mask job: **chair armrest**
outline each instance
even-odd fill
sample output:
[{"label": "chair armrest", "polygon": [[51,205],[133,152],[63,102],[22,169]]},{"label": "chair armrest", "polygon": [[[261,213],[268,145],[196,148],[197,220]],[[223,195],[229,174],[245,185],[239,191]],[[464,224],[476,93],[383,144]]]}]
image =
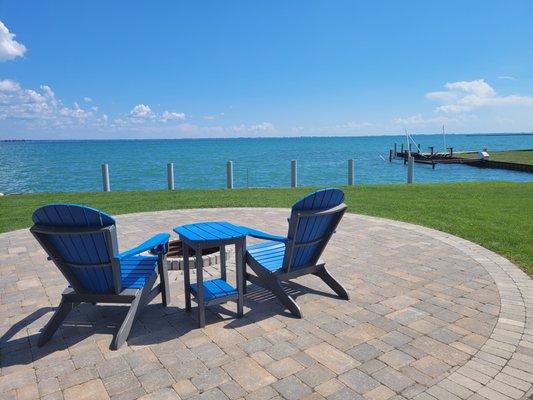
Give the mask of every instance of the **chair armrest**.
[{"label": "chair armrest", "polygon": [[146,241],[132,249],[128,250],[124,252],[119,255],[120,258],[132,256],[148,251],[153,254],[166,254],[168,251],[168,243],[170,235],[165,233],[161,233],[155,235]]},{"label": "chair armrest", "polygon": [[244,226],[240,226],[241,231],[248,236],[254,237],[255,238],[274,241],[281,242],[287,242],[288,240],[286,237],[274,235],[261,231],[251,228]]}]

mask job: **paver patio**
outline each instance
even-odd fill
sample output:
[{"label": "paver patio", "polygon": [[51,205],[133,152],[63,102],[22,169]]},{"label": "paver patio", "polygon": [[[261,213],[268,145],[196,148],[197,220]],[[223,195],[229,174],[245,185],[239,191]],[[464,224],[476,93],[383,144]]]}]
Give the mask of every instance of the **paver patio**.
[{"label": "paver patio", "polygon": [[[170,271],[172,304],[164,309],[157,299],[140,314],[127,343],[118,351],[109,350],[110,339],[127,310],[119,306],[95,307],[86,304],[73,311],[51,341],[42,348],[35,347],[38,333],[57,305],[66,282],[26,229],[0,235],[0,399],[263,399],[512,399],[527,398],[533,378],[533,281],[505,258],[463,239],[418,226],[347,213],[323,256],[332,273],[347,288],[352,300],[339,300],[317,277],[305,276],[287,285],[304,312],[304,319],[293,319],[268,292],[251,286],[245,299],[245,317],[234,320],[235,303],[209,308],[206,327],[198,330],[195,309],[190,316],[184,312],[182,272]],[[204,220],[225,220],[285,235],[288,209],[201,209],[132,214],[117,217],[121,251],[157,232],[170,232],[174,226]],[[206,275],[219,273],[216,266],[205,267]]]}]

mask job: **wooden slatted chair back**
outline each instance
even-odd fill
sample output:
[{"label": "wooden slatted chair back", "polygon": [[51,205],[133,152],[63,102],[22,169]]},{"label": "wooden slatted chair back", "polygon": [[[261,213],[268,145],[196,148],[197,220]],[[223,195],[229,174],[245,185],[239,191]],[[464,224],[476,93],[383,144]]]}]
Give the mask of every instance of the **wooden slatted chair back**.
[{"label": "wooden slatted chair back", "polygon": [[39,208],[33,214],[32,219],[34,224],[30,230],[63,274],[73,289],[79,293],[110,293],[118,294],[121,290],[120,267],[118,263],[118,249],[115,220],[110,216],[98,210],[80,205],[64,204],[51,204]]},{"label": "wooden slatted chair back", "polygon": [[303,198],[293,206],[289,220],[288,242],[284,256],[283,267],[285,272],[313,265],[317,263],[325,247],[329,241],[342,217],[347,207],[344,203],[344,193],[338,189],[324,189],[315,192]]}]

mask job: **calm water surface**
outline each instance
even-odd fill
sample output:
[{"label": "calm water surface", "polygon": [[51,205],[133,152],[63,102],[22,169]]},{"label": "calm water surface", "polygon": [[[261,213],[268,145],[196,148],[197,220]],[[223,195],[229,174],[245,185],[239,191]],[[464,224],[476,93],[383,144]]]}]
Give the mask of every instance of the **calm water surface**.
[{"label": "calm water surface", "polygon": [[[290,159],[298,160],[299,185],[331,186],[345,184],[347,177],[347,159],[355,158],[355,183],[373,184],[405,182],[406,170],[401,161],[388,163],[388,151],[396,143],[406,142],[402,136],[372,137],[271,138],[153,140],[63,141],[0,142],[0,193],[11,193],[74,191],[101,191],[101,163],[109,163],[112,190],[166,189],[166,163],[175,163],[175,188],[223,188],[226,183],[226,160],[234,160],[235,187],[281,187],[290,185]],[[417,164],[415,168],[415,182],[510,181],[533,181],[533,175],[528,173],[478,168],[458,165],[437,165],[436,169]],[[487,149],[492,150],[533,149],[533,135],[446,135],[446,145],[454,147],[454,151]],[[425,152],[431,144],[440,152],[444,146],[442,135],[420,135],[414,137]]]}]

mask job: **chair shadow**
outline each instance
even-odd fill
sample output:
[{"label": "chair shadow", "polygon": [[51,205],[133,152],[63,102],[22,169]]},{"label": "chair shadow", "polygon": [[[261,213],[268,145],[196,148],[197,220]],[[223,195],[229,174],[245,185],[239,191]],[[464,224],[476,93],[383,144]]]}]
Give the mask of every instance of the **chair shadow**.
[{"label": "chair shadow", "polygon": [[[94,305],[83,303],[71,312],[49,342],[41,347],[36,346],[40,331],[23,337],[22,332],[48,313],[55,312],[56,308],[44,307],[33,312],[13,325],[0,339],[0,366],[5,367],[32,363],[57,351],[61,351],[89,339],[94,335],[110,335],[105,340],[109,340],[108,346],[127,313],[128,307],[113,305]],[[197,313],[194,305],[191,313],[187,313],[184,308],[172,305],[164,307],[159,303],[151,303],[142,309],[131,331],[127,342],[128,346],[145,346],[164,343],[198,329]],[[251,310],[242,318],[237,319],[235,312],[226,308],[222,304],[206,308],[206,325],[226,320],[230,321],[224,325],[224,329],[232,329],[252,324],[276,315],[297,319],[287,311],[271,292],[258,286],[249,284],[245,297],[245,306]],[[286,292],[295,299],[308,293],[337,299],[335,294],[319,291],[292,281],[281,283]]]},{"label": "chair shadow", "polygon": [[[36,323],[47,314],[57,311],[57,307],[43,307],[33,312],[16,323],[0,337],[0,367],[28,364],[48,356],[55,352],[65,350],[72,346],[90,339],[94,335],[107,336],[99,339],[103,342],[108,341],[104,347],[110,348],[112,339],[123,321],[129,307],[114,305],[95,305],[85,303],[80,305],[69,314],[50,340],[41,347],[36,345],[41,331],[25,335],[24,330]],[[183,308],[171,305],[164,307],[159,303],[153,303],[144,307],[140,312],[130,333],[127,345],[132,346],[142,346],[162,343],[176,338],[198,328],[197,323]]]},{"label": "chair shadow", "polygon": [[[298,320],[299,318],[295,316],[287,310],[272,292],[257,285],[252,284],[247,286],[247,293],[245,296],[245,305],[252,310],[250,313],[245,314],[244,318],[234,319],[223,328],[227,329],[232,329],[256,323],[277,315],[292,319]],[[301,285],[294,281],[283,282],[280,284],[287,294],[291,296],[296,301],[299,297],[307,294],[318,295],[322,297],[327,297],[336,299],[340,298],[336,294],[314,289],[308,286]]]}]

